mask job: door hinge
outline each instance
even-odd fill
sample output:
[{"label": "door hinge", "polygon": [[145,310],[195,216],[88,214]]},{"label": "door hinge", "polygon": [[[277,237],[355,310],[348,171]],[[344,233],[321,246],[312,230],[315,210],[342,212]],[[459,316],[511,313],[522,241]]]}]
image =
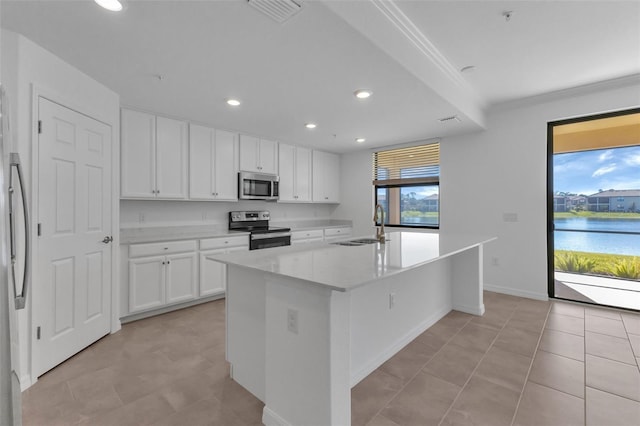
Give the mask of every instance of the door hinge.
[{"label": "door hinge", "polygon": [[36,336],[37,340],[40,340],[41,338],[41,328],[39,325],[36,330]]},{"label": "door hinge", "polygon": [[41,134],[42,132],[42,121],[40,120],[38,120],[38,134]]},{"label": "door hinge", "polygon": [[41,236],[42,225],[43,224],[39,223],[37,225],[37,236]]}]

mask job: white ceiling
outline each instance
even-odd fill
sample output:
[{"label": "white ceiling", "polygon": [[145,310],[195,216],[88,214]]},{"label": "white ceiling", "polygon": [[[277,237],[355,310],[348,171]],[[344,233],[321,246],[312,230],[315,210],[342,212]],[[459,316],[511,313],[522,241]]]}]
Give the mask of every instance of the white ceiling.
[{"label": "white ceiling", "polygon": [[[341,152],[476,131],[484,127],[484,113],[488,105],[640,73],[640,1],[418,1],[398,0],[318,1],[302,0],[302,11],[281,25],[248,6],[245,0],[209,1],[130,1],[122,13],[106,12],[89,0],[61,1],[0,1],[1,27],[21,33],[120,94],[124,105],[287,142]],[[352,95],[358,88],[370,88],[375,95],[363,102]],[[232,110],[223,101],[230,96],[242,99],[242,105]],[[458,114],[460,122],[441,124],[439,118]],[[476,65],[474,72],[461,74],[458,70],[467,65]],[[305,122],[315,122],[319,126],[311,131],[304,128]],[[509,22],[501,15],[506,11],[514,11]],[[355,143],[355,137],[366,137],[364,145]]]}]

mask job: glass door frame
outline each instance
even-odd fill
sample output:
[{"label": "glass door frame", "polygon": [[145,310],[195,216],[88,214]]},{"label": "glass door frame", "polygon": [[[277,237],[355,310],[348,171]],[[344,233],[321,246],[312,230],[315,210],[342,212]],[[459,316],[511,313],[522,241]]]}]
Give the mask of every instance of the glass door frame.
[{"label": "glass door frame", "polygon": [[[553,166],[554,160],[553,130],[557,126],[581,122],[590,121],[626,115],[640,113],[640,107],[633,108],[604,113],[590,115],[568,119],[553,121],[547,123],[547,260],[548,290],[548,297],[563,300],[571,300],[555,296],[555,282],[554,255],[555,251],[554,236],[555,227],[554,224],[554,170]],[[595,303],[589,303],[596,305]]]}]

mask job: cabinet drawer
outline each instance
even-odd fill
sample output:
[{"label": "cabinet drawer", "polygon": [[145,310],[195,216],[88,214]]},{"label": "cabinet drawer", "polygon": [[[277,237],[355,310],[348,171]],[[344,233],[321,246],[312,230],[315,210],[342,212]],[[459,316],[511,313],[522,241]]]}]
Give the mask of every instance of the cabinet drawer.
[{"label": "cabinet drawer", "polygon": [[129,249],[129,256],[130,258],[146,256],[160,255],[172,253],[191,252],[195,252],[197,249],[197,245],[195,240],[190,240],[186,241],[176,241],[141,244],[132,244]]},{"label": "cabinet drawer", "polygon": [[344,227],[342,228],[333,228],[325,229],[324,232],[325,237],[349,236],[351,233],[351,228],[349,227]]},{"label": "cabinet drawer", "polygon": [[240,246],[249,246],[248,235],[243,235],[241,236],[231,236],[215,238],[204,239],[200,240],[200,250],[205,250],[221,248]]},{"label": "cabinet drawer", "polygon": [[323,237],[323,232],[322,228],[317,230],[297,231],[293,231],[291,234],[291,239],[292,241],[304,239],[322,239]]}]

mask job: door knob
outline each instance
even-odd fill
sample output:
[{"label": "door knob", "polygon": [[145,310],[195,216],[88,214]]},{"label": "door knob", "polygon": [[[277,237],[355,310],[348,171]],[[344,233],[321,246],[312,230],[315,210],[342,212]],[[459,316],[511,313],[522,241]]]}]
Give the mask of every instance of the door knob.
[{"label": "door knob", "polygon": [[113,241],[113,237],[111,236],[105,236],[103,240],[101,241],[105,244],[107,244]]}]

